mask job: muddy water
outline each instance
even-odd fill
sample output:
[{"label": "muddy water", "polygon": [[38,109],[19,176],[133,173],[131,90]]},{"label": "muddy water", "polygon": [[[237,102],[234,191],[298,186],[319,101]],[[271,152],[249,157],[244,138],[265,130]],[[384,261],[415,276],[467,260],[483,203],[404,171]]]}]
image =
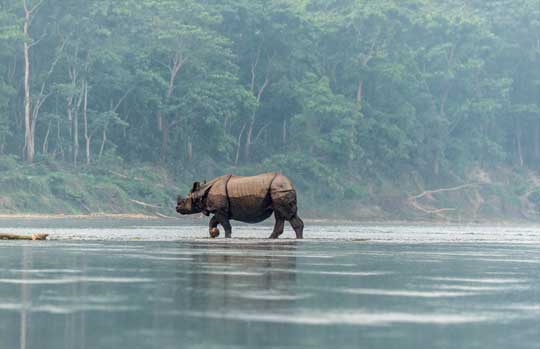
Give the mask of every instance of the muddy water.
[{"label": "muddy water", "polygon": [[0,348],[239,348],[272,347],[289,348],[308,347],[359,348],[539,348],[540,338],[540,228],[528,226],[484,227],[472,226],[396,226],[345,224],[307,224],[304,241],[295,241],[290,228],[277,243],[262,239],[270,234],[271,226],[236,226],[232,240],[209,240],[202,222],[165,221],[49,220],[14,221],[4,220],[0,232],[28,233],[50,232],[52,240],[45,242],[0,241]]}]

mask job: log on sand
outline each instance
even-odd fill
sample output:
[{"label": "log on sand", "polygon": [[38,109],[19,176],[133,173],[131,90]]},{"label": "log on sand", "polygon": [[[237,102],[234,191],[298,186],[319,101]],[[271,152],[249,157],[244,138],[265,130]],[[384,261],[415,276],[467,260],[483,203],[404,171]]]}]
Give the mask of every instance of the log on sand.
[{"label": "log on sand", "polygon": [[48,234],[36,234],[26,235],[8,234],[0,233],[0,240],[46,240],[48,236]]}]

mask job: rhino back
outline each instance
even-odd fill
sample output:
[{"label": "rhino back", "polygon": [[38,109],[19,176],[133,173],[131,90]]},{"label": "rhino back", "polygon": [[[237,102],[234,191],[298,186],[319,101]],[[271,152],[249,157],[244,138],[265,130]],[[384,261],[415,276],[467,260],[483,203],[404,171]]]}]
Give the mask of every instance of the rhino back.
[{"label": "rhino back", "polygon": [[270,189],[272,182],[277,175],[276,173],[266,173],[255,176],[233,176],[229,179],[227,187],[227,192],[229,200],[229,211],[232,219],[248,222],[259,222],[269,217],[272,213],[272,202],[270,194]]}]

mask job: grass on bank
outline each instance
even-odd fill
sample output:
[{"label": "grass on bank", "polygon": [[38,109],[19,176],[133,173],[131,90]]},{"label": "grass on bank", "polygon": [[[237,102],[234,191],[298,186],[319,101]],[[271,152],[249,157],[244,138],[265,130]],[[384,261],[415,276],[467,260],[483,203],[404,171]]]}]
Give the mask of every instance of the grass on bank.
[{"label": "grass on bank", "polygon": [[[297,188],[301,217],[347,220],[394,221],[485,222],[508,221],[540,221],[540,176],[530,171],[522,172],[511,169],[497,169],[489,172],[475,168],[462,182],[436,184],[429,184],[416,174],[404,174],[395,179],[381,178],[371,180],[340,174],[340,178],[322,168],[310,167],[307,163],[281,164],[279,160],[274,163],[266,163],[253,167],[226,168],[222,172],[246,175],[271,171],[286,165],[289,169],[284,173],[291,177]],[[77,167],[45,158],[29,165],[11,156],[0,156],[0,214],[139,214],[165,216],[176,216],[174,209],[176,196],[187,192],[191,186],[192,181],[208,179],[190,173],[173,175],[163,167],[152,164],[143,164],[128,166],[113,158],[91,166],[82,165]]]}]

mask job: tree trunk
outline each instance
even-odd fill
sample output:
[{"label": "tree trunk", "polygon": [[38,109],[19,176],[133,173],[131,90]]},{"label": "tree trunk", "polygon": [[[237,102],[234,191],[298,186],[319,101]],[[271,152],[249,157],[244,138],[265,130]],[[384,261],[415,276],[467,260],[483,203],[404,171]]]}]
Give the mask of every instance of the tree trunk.
[{"label": "tree trunk", "polygon": [[42,148],[42,152],[43,154],[47,154],[48,152],[48,141],[50,133],[51,125],[51,121],[49,121],[47,128],[47,130],[44,139]]},{"label": "tree trunk", "polygon": [[30,46],[28,42],[29,38],[29,27],[31,19],[31,12],[28,8],[26,0],[23,0],[25,15],[23,30],[25,40],[23,44],[24,66],[24,115],[25,137],[24,149],[25,151],[25,157],[28,162],[33,162],[34,158],[34,140],[32,136],[31,123],[31,111],[30,88]]},{"label": "tree trunk", "polygon": [[156,116],[157,118],[157,127],[158,131],[162,132],[163,128],[163,117],[161,112],[158,112]]},{"label": "tree trunk", "polygon": [[515,128],[516,146],[518,165],[523,168],[524,163],[522,146],[521,133],[521,128],[520,124],[519,117],[516,117],[515,120],[516,125]]},{"label": "tree trunk", "polygon": [[63,143],[62,139],[61,130],[61,124],[59,119],[58,118],[56,127],[57,131],[56,148],[54,153],[56,154],[57,150],[60,155],[61,160],[63,161],[65,157],[64,155],[64,151],[62,143]]},{"label": "tree trunk", "polygon": [[[165,98],[165,102],[169,101],[173,93],[174,89],[174,85],[178,75],[184,64],[187,62],[188,58],[184,57],[181,53],[177,52],[172,58],[169,66],[169,70],[170,74]],[[163,115],[163,112],[158,112],[157,115],[158,130],[161,131],[162,141],[160,155],[162,161],[165,162],[167,155],[167,149],[169,141],[169,131],[170,125],[167,119],[167,115]]]},{"label": "tree trunk", "polygon": [[90,165],[91,161],[91,154],[90,150],[91,140],[91,136],[89,136],[88,129],[88,117],[87,113],[88,107],[88,85],[89,84],[85,83],[84,88],[83,111],[84,132],[85,144],[86,165]]},{"label": "tree trunk", "polygon": [[107,139],[107,126],[105,126],[103,127],[102,136],[102,140],[100,148],[100,150],[98,158],[101,159],[102,155],[104,151],[105,146]]},{"label": "tree trunk", "polygon": [[255,122],[255,116],[256,112],[253,112],[253,114],[247,128],[246,139],[244,149],[244,156],[247,162],[248,161],[249,161],[251,153],[251,149],[253,133],[253,130]]},{"label": "tree trunk", "polygon": [[363,95],[363,81],[361,80],[359,80],[357,89],[356,98],[356,102],[360,104],[362,103]]},{"label": "tree trunk", "polygon": [[78,114],[76,111],[73,116],[73,163],[75,167],[77,166],[79,147],[78,124]]},{"label": "tree trunk", "polygon": [[241,147],[241,142],[242,136],[245,130],[246,125],[245,123],[242,127],[237,139],[237,147],[234,164],[237,165],[239,160],[240,151]]}]

